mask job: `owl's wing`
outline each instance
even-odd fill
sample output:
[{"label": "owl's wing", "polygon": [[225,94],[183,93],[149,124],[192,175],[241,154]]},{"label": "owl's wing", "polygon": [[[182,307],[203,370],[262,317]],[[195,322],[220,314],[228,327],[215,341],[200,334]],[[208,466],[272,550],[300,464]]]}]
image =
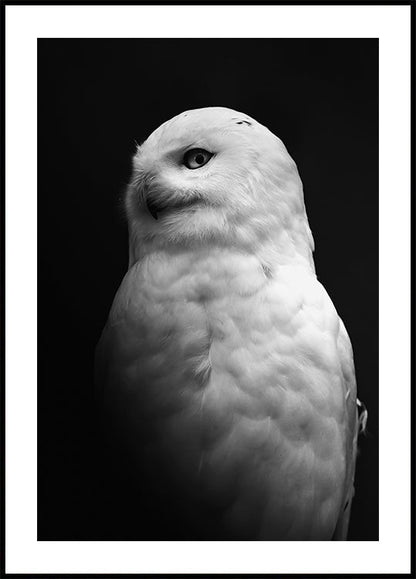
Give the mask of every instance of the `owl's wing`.
[{"label": "owl's wing", "polygon": [[344,499],[334,534],[333,540],[346,540],[348,531],[352,500],[354,495],[354,483],[355,467],[357,451],[357,440],[359,427],[356,384],[353,354],[351,343],[345,327],[341,319],[338,340],[338,348],[342,372],[344,380],[347,418],[347,434],[346,439],[349,443],[347,443],[347,466],[345,492]]}]

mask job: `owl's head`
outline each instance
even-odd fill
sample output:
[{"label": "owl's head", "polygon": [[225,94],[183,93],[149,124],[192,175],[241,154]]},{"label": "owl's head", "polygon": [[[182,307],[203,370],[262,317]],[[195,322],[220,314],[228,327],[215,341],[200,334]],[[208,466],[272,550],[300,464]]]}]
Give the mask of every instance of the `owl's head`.
[{"label": "owl's head", "polygon": [[307,243],[310,253],[311,239],[303,201],[302,184],[295,164],[281,141],[265,127],[245,114],[221,107],[213,107],[187,111],[162,124],[138,149],[133,161],[133,172],[126,196],[126,207],[129,225],[131,262],[143,253],[143,247],[195,246],[199,244],[235,245],[239,249],[256,251],[259,246],[272,241],[282,245],[296,241],[295,237]]}]

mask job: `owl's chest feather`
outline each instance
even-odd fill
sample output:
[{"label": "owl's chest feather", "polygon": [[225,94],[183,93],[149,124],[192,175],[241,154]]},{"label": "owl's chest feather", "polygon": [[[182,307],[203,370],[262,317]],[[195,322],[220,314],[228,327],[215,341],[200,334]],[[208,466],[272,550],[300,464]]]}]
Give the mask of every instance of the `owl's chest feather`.
[{"label": "owl's chest feather", "polygon": [[[128,275],[124,282],[124,295],[117,300],[121,309],[115,317],[124,309],[122,316],[135,326],[138,334],[146,335],[147,344],[154,343],[157,348],[162,344],[168,350],[171,346],[190,373],[193,367],[196,381],[207,380],[208,374],[204,359],[209,358],[210,369],[219,369],[226,364],[237,373],[239,367],[247,373],[254,368],[253,358],[262,358],[264,363],[268,345],[279,324],[288,337],[295,331],[294,318],[299,308],[299,298],[287,293],[284,280],[270,280],[257,257],[220,252],[196,257],[181,256],[168,260],[157,256],[140,265]],[[282,348],[285,339],[282,333]]]},{"label": "owl's chest feather", "polygon": [[[126,368],[132,377],[142,376],[143,380],[158,384],[163,391],[165,382],[180,384],[182,399],[187,396],[204,397],[208,385],[215,383],[225,400],[232,397],[234,405],[236,394],[264,400],[265,406],[276,407],[276,396],[283,398],[288,391],[304,395],[324,412],[336,390],[328,385],[339,373],[336,340],[338,317],[331,303],[326,302],[320,286],[311,274],[295,268],[282,268],[272,276],[265,272],[259,260],[255,257],[221,251],[195,256],[166,257],[157,255],[129,271],[119,291],[110,318],[120,335],[118,342],[126,359]],[[166,401],[177,395],[176,388],[166,387]]]},{"label": "owl's chest feather", "polygon": [[[331,527],[341,497],[344,468],[342,453],[344,400],[335,342],[338,319],[332,304],[326,302],[320,286],[310,274],[291,268],[267,276],[258,259],[239,255],[215,254],[202,259],[163,259],[157,256],[131,269],[124,280],[114,303],[109,322],[116,379],[108,379],[122,388],[123,411],[140,430],[139,436],[154,468],[155,456],[164,464],[175,464],[168,474],[179,482],[185,492],[195,493],[226,509],[225,525],[238,530],[242,520],[267,532],[269,512],[284,513],[274,533],[278,535],[294,525],[295,537],[300,527],[306,536],[309,531],[298,517],[311,516],[330,497],[330,513],[322,528]],[[296,502],[290,504],[296,486]],[[315,493],[312,503],[310,493]]]}]

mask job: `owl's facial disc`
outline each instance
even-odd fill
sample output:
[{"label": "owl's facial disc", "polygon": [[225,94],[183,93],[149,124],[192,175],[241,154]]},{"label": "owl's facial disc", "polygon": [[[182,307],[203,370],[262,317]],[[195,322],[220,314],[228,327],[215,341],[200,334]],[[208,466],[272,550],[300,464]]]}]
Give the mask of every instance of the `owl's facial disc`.
[{"label": "owl's facial disc", "polygon": [[[178,198],[161,198],[159,193],[151,189],[147,191],[146,198],[146,207],[151,216],[157,221],[160,213],[165,213],[177,210],[186,209],[192,206],[201,205],[202,201],[199,197],[193,197],[184,199]],[[196,174],[198,169],[202,168],[210,161],[214,154],[202,148],[191,148],[185,152],[180,162],[182,170],[192,172]]]}]

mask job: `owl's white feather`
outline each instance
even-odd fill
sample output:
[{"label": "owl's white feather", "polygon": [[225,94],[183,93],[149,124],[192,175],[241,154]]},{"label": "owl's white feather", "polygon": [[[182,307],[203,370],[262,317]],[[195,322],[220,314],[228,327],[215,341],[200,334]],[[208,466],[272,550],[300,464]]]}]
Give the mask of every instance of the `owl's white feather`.
[{"label": "owl's white feather", "polygon": [[[129,268],[115,299],[97,351],[97,372],[103,399],[121,444],[136,465],[141,492],[168,511],[172,504],[172,517],[181,516],[181,528],[187,528],[187,538],[319,540],[345,539],[353,490],[357,429],[356,391],[352,350],[348,336],[326,291],[316,278],[312,254],[313,242],[305,210],[302,187],[297,168],[280,139],[249,116],[223,107],[186,111],[162,125],[138,148],[126,197],[129,232]],[[213,155],[205,165],[190,170],[184,163],[184,155],[192,149],[201,149]]]}]

